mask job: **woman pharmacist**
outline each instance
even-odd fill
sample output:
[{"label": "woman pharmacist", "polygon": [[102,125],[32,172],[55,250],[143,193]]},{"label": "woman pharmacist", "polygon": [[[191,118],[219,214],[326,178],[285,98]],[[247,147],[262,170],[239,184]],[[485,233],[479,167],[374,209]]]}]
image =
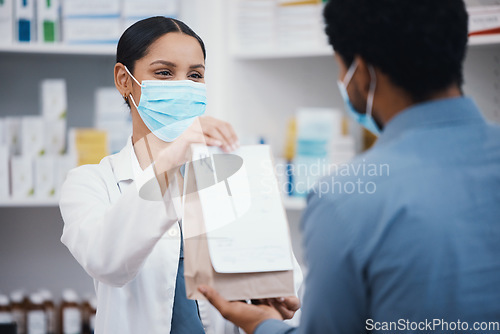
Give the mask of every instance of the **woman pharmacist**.
[{"label": "woman pharmacist", "polygon": [[115,85],[131,109],[133,128],[132,137],[121,152],[103,159],[100,164],[82,166],[71,171],[63,187],[60,206],[64,222],[62,241],[94,281],[98,300],[96,327],[96,333],[146,333],[150,334],[161,333],[235,333],[235,326],[226,322],[207,305],[186,298],[183,271],[182,245],[180,227],[181,213],[179,196],[175,196],[176,184],[182,185],[182,177],[177,167],[185,163],[189,144],[198,142],[221,147],[228,152],[238,147],[237,137],[229,124],[209,117],[201,117],[205,111],[206,99],[204,80],[205,62],[205,48],[203,42],[190,28],[180,21],[163,17],[154,17],[137,22],[125,31],[118,44],[115,71]]}]

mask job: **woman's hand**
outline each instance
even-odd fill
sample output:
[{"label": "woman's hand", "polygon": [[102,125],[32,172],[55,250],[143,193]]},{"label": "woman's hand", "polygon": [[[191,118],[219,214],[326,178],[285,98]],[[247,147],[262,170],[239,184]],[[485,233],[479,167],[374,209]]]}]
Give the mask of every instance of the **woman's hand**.
[{"label": "woman's hand", "polygon": [[212,117],[210,116],[203,116],[199,118],[201,126],[207,145],[212,146],[217,146],[222,148],[226,152],[230,152],[236,150],[239,146],[238,138],[232,126],[228,123]]},{"label": "woman's hand", "polygon": [[202,130],[200,119],[196,119],[191,126],[174,141],[170,143],[165,147],[160,150],[154,158],[155,164],[156,172],[160,174],[165,172],[169,173],[176,170],[181,166],[191,159],[191,152],[190,148],[191,144],[202,144],[209,145],[206,141],[206,136]]}]

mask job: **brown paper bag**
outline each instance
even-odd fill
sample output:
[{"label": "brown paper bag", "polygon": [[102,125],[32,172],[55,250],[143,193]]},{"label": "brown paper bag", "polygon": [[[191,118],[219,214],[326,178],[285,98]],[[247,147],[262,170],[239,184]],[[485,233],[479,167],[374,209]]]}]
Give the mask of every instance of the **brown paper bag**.
[{"label": "brown paper bag", "polygon": [[224,273],[217,273],[213,268],[209,253],[208,243],[200,200],[196,188],[196,182],[192,165],[190,163],[185,199],[183,225],[184,236],[192,236],[184,239],[184,272],[187,297],[191,299],[206,299],[196,288],[201,284],[209,285],[218,291],[220,295],[229,300],[243,300],[290,296],[295,295],[293,277],[293,270],[271,272],[241,273],[230,274]]}]

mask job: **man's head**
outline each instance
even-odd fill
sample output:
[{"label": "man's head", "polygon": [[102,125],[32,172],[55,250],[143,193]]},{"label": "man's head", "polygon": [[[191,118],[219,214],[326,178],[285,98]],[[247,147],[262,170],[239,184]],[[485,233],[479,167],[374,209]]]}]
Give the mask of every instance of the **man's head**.
[{"label": "man's head", "polygon": [[[454,86],[460,89],[463,81],[462,67],[466,52],[468,28],[468,17],[463,0],[330,0],[325,9],[326,32],[339,60],[348,68],[356,57],[364,62],[359,70],[363,70],[370,65],[380,73],[386,76],[389,82],[406,94],[413,104],[431,99],[434,95]],[[363,111],[363,106],[358,103],[359,109]]]}]

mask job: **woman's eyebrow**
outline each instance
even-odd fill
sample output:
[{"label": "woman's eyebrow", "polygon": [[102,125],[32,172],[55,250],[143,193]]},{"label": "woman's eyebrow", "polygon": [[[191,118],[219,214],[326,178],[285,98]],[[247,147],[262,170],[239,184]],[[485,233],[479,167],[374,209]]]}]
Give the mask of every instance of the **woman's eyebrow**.
[{"label": "woman's eyebrow", "polygon": [[150,65],[160,64],[168,66],[174,67],[178,66],[176,64],[168,61],[162,60],[157,60],[153,62]]},{"label": "woman's eyebrow", "polygon": [[205,69],[205,66],[202,64],[198,64],[196,65],[192,65],[191,64],[190,69],[194,69],[201,68]]}]

